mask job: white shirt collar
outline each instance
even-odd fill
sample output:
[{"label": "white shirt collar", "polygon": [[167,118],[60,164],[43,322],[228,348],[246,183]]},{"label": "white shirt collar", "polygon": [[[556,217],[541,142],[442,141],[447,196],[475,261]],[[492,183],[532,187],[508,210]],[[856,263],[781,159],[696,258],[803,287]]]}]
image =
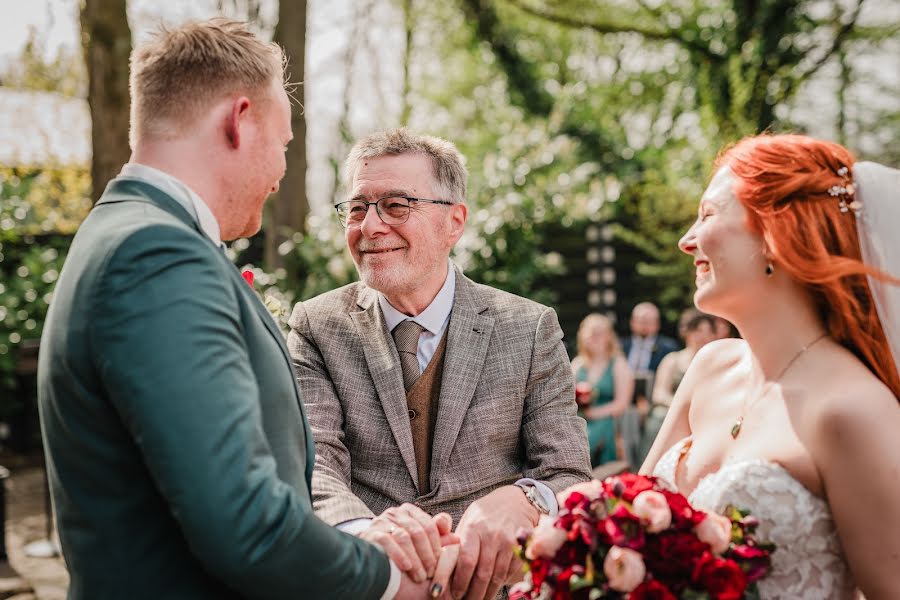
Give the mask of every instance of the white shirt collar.
[{"label": "white shirt collar", "polygon": [[411,320],[417,323],[434,335],[438,335],[449,317],[453,304],[455,293],[455,270],[448,258],[448,274],[442,287],[428,307],[416,316],[410,317],[399,311],[391,305],[384,295],[379,292],[378,299],[388,328],[391,332],[399,323],[405,320]]},{"label": "white shirt collar", "polygon": [[[153,185],[166,193],[185,207],[191,215],[195,217],[202,231],[217,246],[221,246],[222,242],[219,225],[214,215],[202,198],[181,181],[173,176],[158,169],[146,165],[135,163],[126,163],[118,176],[141,180]],[[185,198],[190,199],[190,206],[185,202]]]}]

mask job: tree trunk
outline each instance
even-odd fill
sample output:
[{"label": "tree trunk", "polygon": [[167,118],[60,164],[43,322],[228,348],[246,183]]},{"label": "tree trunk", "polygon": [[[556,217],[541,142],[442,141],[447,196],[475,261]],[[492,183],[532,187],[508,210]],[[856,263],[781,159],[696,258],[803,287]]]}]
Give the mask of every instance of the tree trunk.
[{"label": "tree trunk", "polygon": [[126,11],[126,0],[84,0],[81,12],[81,25],[85,56],[89,79],[88,100],[92,123],[92,143],[93,155],[91,171],[92,181],[92,198],[96,201],[109,180],[117,175],[123,163],[128,161],[130,154],[128,139],[129,121],[129,58],[131,50],[131,34]]},{"label": "tree trunk", "polygon": [[307,0],[281,0],[279,7],[279,19],[273,39],[283,47],[288,59],[288,76],[297,86],[292,95],[295,100],[292,104],[292,127],[294,138],[288,148],[286,155],[287,169],[278,194],[271,201],[265,236],[265,256],[266,268],[270,270],[283,266],[284,258],[278,251],[278,247],[296,232],[304,232],[309,209],[306,187],[307,158],[306,151],[306,125],[304,113],[304,88]]}]

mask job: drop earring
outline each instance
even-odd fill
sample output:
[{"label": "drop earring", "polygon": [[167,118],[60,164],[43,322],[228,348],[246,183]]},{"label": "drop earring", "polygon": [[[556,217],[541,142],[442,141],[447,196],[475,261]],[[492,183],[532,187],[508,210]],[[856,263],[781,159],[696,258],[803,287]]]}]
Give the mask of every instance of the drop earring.
[{"label": "drop earring", "polygon": [[766,266],[765,271],[766,276],[771,278],[774,273],[774,267],[771,261],[769,261]]}]

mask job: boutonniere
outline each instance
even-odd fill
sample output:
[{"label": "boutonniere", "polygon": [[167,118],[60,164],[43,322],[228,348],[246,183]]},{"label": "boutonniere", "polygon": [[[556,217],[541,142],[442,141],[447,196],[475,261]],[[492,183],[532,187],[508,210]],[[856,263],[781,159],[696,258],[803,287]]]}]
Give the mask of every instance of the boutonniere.
[{"label": "boutonniere", "polygon": [[241,272],[241,276],[250,287],[277,323],[282,324],[288,312],[284,301],[277,296],[282,295],[275,287],[271,286],[271,277],[262,271],[260,278],[261,287],[266,288],[264,293],[257,291],[255,287],[255,272],[250,269],[246,269]]}]

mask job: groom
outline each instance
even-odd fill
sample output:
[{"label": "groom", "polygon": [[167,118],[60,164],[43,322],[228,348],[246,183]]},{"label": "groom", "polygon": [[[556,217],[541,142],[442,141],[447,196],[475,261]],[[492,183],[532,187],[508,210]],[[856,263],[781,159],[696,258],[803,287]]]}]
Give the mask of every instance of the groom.
[{"label": "groom", "polygon": [[134,51],[131,61],[131,160],[110,184],[76,235],[56,289],[42,340],[38,375],[40,411],[50,483],[64,555],[71,575],[68,599],[387,598],[425,597],[425,584],[414,586],[377,547],[332,528],[313,514],[310,486],[314,460],[313,442],[282,335],[262,304],[224,254],[222,242],[258,232],[264,199],[277,189],[285,170],[284,148],[291,139],[290,106],[284,87],[281,50],[261,41],[237,23],[215,20],[166,32]]}]

